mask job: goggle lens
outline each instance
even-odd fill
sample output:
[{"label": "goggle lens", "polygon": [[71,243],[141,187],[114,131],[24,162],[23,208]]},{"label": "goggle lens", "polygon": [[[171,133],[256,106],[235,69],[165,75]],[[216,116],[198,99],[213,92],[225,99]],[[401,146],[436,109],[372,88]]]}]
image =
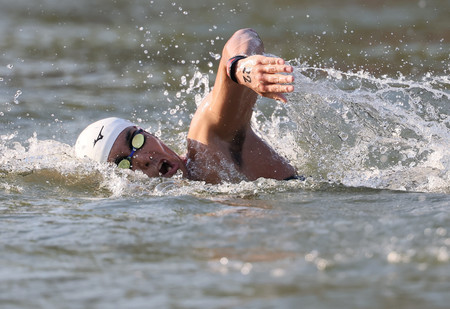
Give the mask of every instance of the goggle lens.
[{"label": "goggle lens", "polygon": [[129,158],[124,158],[126,159],[123,159],[119,162],[118,167],[118,168],[125,169],[129,169],[131,166],[131,164],[129,160],[127,159]]},{"label": "goggle lens", "polygon": [[132,140],[132,145],[136,150],[141,148],[143,145],[145,141],[145,138],[143,134],[141,133],[139,133],[134,136]]},{"label": "goggle lens", "polygon": [[145,136],[141,133],[144,130],[140,129],[135,132],[131,142],[132,147],[132,151],[130,155],[127,157],[121,160],[118,164],[118,168],[126,169],[130,169],[131,167],[131,159],[134,153],[144,145],[145,141]]}]

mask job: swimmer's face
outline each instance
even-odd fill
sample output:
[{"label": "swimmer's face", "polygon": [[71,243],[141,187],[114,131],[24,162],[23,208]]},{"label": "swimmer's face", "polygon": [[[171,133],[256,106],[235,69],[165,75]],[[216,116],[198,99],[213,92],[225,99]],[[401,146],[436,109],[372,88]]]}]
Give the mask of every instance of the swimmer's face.
[{"label": "swimmer's face", "polygon": [[[131,170],[140,170],[150,177],[171,177],[179,170],[183,171],[183,175],[187,175],[186,167],[182,159],[174,152],[157,138],[144,130],[143,132],[145,139],[143,146],[136,151],[131,159]],[[139,129],[133,126],[125,129],[117,138],[112,147],[107,161],[117,164],[123,159],[130,155],[132,150],[131,141],[133,134]]]}]

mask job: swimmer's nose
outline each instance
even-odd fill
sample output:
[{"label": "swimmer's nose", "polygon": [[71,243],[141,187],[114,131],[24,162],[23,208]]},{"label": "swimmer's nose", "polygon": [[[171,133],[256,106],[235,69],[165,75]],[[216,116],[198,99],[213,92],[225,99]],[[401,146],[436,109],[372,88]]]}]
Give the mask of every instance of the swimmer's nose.
[{"label": "swimmer's nose", "polygon": [[137,154],[133,159],[133,169],[135,170],[139,170],[152,177],[156,177],[159,175],[158,166],[158,162],[153,156],[145,154]]}]

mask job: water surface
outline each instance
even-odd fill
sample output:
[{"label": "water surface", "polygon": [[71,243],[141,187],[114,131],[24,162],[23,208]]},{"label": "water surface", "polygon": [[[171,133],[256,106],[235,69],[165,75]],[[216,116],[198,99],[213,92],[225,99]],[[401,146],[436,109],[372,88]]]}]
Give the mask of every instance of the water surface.
[{"label": "water surface", "polygon": [[[96,1],[0,1],[0,231],[0,302],[3,308],[302,308],[448,308],[450,284],[450,176],[449,97],[450,3],[446,1],[334,1],[230,2]],[[261,34],[267,53],[285,57],[294,67],[296,93],[291,94],[287,105],[260,98],[252,122],[257,131],[307,177],[306,181],[283,182],[270,180],[214,185],[180,179],[154,179],[74,157],[72,146],[82,128],[101,117],[116,116],[127,118],[158,135],[181,154],[186,149],[186,133],[196,105],[211,88],[223,44],[235,30],[250,26]]]}]

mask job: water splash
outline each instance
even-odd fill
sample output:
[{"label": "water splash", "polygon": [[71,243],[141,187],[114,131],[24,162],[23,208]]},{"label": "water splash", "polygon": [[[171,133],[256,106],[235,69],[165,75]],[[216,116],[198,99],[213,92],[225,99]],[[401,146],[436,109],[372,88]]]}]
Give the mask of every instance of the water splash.
[{"label": "water splash", "polygon": [[[373,188],[419,191],[450,192],[450,148],[449,93],[450,85],[447,77],[427,75],[420,81],[410,80],[402,76],[395,78],[382,77],[378,78],[364,72],[355,73],[311,67],[294,62],[296,72],[296,92],[289,97],[290,103],[285,106],[290,120],[297,126],[288,136],[287,142],[298,156],[289,156],[300,170],[317,178],[343,184],[349,186],[363,186]],[[263,128],[264,133],[274,142],[285,134],[275,136]],[[295,137],[295,144],[291,139],[292,133]]]},{"label": "water splash", "polygon": [[[117,170],[108,165],[74,158],[72,146],[52,140],[39,140],[36,134],[21,144],[15,134],[0,136],[0,158],[1,187],[5,190],[20,192],[29,186],[48,186],[67,195],[79,194],[92,196],[199,195],[226,195],[255,196],[259,194],[296,189],[329,190],[337,186],[432,192],[450,192],[450,126],[449,109],[450,83],[448,77],[428,75],[419,80],[412,80],[400,75],[395,78],[385,76],[375,77],[362,71],[355,73],[323,68],[310,67],[292,60],[295,70],[296,92],[289,95],[289,104],[282,104],[266,99],[260,99],[257,104],[252,122],[258,133],[293,163],[301,174],[310,176],[306,182],[284,182],[265,180],[235,184],[209,185],[204,183],[184,180],[179,175],[172,179],[149,179],[143,173]],[[175,99],[179,104],[169,110],[170,117],[187,118],[209,90],[208,75],[197,73],[182,77]],[[168,144],[182,144],[186,137],[188,121],[183,121],[168,139]]]}]

